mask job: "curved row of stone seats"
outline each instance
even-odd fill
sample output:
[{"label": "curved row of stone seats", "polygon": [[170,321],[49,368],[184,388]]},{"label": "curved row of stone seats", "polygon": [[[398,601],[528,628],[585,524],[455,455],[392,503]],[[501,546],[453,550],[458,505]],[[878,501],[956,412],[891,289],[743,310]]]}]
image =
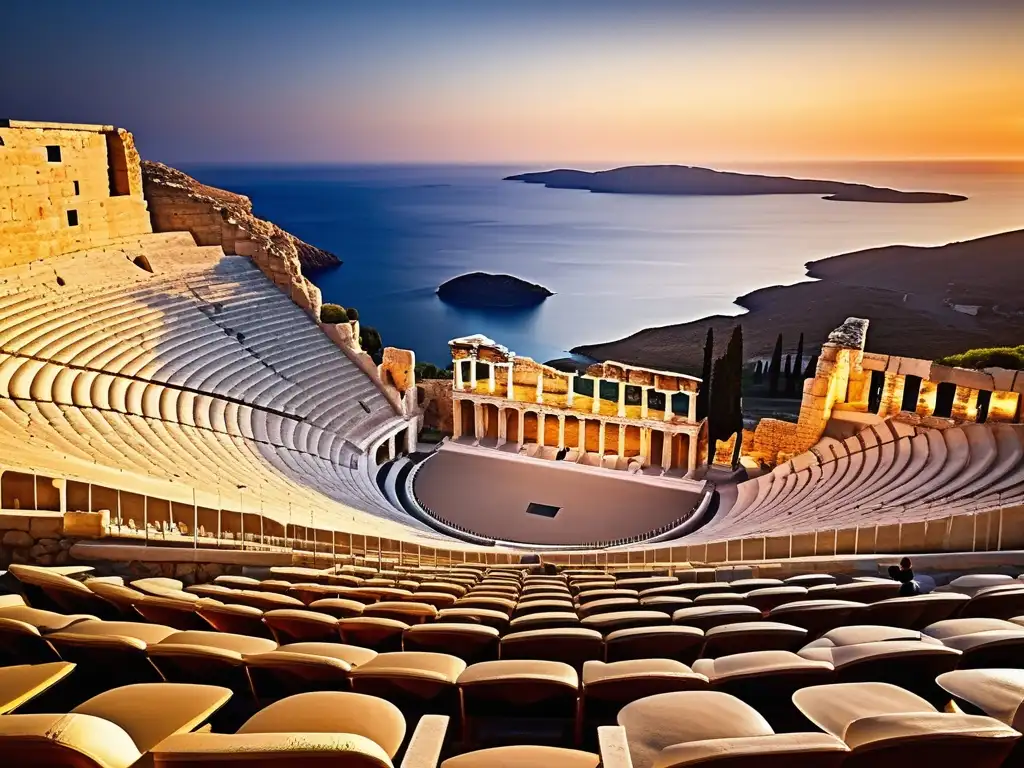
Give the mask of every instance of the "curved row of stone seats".
[{"label": "curved row of stone seats", "polygon": [[[229,479],[236,487],[259,488],[276,507],[287,499],[321,508],[340,501],[338,512],[359,518],[358,509],[437,538],[429,529],[391,506],[373,486],[364,457],[357,470],[351,461],[374,437],[403,425],[375,384],[246,258],[226,256],[217,248],[198,248],[187,234],[148,236],[48,261],[45,267],[0,270],[0,441],[12,445],[30,444],[33,454],[45,458],[34,466],[60,473],[69,459],[142,476],[185,480],[202,492],[213,492]],[[153,271],[141,270],[131,259],[145,254]]]},{"label": "curved row of stone seats", "polygon": [[[357,416],[357,399],[364,399],[373,409],[387,412],[386,403],[373,386],[322,334],[309,333],[307,318],[245,258],[225,256],[213,250],[203,262],[182,270],[176,262],[161,265],[160,274],[149,274],[144,288],[117,279],[107,268],[92,276],[89,263],[76,265],[86,280],[104,278],[94,291],[45,291],[34,303],[28,297],[5,307],[6,331],[0,340],[5,351],[74,366],[156,381],[298,413],[311,422],[338,432],[342,422],[334,418]],[[258,380],[271,380],[285,389],[268,398]],[[75,272],[75,268],[58,263],[53,266],[67,281]],[[327,386],[311,403],[306,390],[315,385]],[[218,291],[198,290],[199,282],[217,280]],[[286,377],[275,372],[276,367],[292,365]],[[209,387],[210,383],[226,380],[229,388]],[[129,263],[121,268],[132,273],[139,271]],[[298,402],[307,403],[300,411],[293,410]]]},{"label": "curved row of stone seats", "polygon": [[692,541],[810,531],[823,528],[842,528],[887,521],[897,512],[903,522],[925,520],[1019,503],[1024,499],[1024,427],[1005,424],[978,424],[912,433],[906,425],[890,421],[868,427],[843,441],[825,438],[813,450],[795,457],[766,474],[738,485],[735,504],[686,540]]}]

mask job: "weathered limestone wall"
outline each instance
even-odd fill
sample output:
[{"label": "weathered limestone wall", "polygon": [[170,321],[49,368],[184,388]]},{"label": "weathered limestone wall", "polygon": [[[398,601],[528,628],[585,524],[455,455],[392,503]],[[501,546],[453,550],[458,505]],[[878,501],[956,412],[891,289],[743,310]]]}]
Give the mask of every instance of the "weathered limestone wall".
[{"label": "weathered limestone wall", "polygon": [[143,195],[139,159],[131,133],[111,126],[82,126],[0,120],[0,267],[13,266],[107,244],[122,238],[152,232]]},{"label": "weathered limestone wall", "polygon": [[64,565],[72,562],[69,551],[77,539],[65,536],[62,515],[56,514],[43,516],[38,513],[21,513],[5,512],[0,514],[0,568],[5,568],[11,564],[32,564],[45,566]]},{"label": "weathered limestone wall", "polygon": [[434,429],[448,435],[453,434],[453,408],[452,401],[453,381],[449,379],[422,379],[416,382],[417,397],[419,406],[422,410],[423,428]]}]

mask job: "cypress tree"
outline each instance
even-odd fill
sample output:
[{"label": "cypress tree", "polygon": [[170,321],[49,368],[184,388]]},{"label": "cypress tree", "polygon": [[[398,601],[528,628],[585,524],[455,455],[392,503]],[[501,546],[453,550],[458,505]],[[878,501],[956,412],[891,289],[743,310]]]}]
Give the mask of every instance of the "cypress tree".
[{"label": "cypress tree", "polygon": [[817,355],[811,355],[808,360],[808,362],[803,374],[803,379],[812,378],[815,376],[817,363],[818,359]]},{"label": "cypress tree", "polygon": [[756,385],[761,385],[763,376],[762,361],[758,360],[756,363],[755,368],[753,374],[753,383]]},{"label": "cypress tree", "polygon": [[793,376],[797,383],[802,379],[803,359],[804,335],[802,332],[799,337],[796,354],[793,365]]},{"label": "cypress tree", "polygon": [[769,396],[774,397],[778,395],[782,360],[782,336],[780,333],[777,338],[769,366],[768,372],[769,386]]},{"label": "cypress tree", "polygon": [[742,326],[736,325],[734,329],[727,348],[726,355],[730,385],[728,396],[728,432],[726,436],[734,432],[736,436],[731,464],[734,471],[738,467],[741,453],[743,424],[742,409],[742,383],[743,353]]},{"label": "cypress tree", "polygon": [[792,397],[795,392],[795,372],[792,363],[790,354],[787,354],[785,358],[784,376],[785,380],[785,393],[787,397]]},{"label": "cypress tree", "polygon": [[696,401],[696,416],[698,420],[705,418],[709,415],[713,370],[714,337],[713,329],[709,327],[707,331],[701,376],[703,380]]}]

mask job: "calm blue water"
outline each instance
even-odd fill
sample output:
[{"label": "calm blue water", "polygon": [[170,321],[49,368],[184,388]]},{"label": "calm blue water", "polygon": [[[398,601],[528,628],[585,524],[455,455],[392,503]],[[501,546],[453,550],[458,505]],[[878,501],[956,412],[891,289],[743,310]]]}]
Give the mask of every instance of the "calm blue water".
[{"label": "calm blue water", "polygon": [[[732,165],[729,169],[865,182],[896,187],[963,193],[970,201],[943,205],[894,205],[827,202],[811,196],[715,197],[671,197],[602,195],[500,181],[504,175],[538,168],[465,166],[244,167],[196,167],[184,169],[204,182],[250,196],[257,213],[315,245],[339,254],[344,266],[313,275],[326,300],[359,309],[363,323],[379,328],[385,344],[415,349],[419,360],[448,364],[447,340],[482,332],[520,353],[542,361],[562,355],[573,345],[616,339],[647,327],[683,322],[714,313],[737,314],[734,298],[762,286],[802,281],[804,262],[858,249],[896,243],[933,245],[1024,227],[1024,165],[871,163],[867,164]],[[507,272],[546,286],[557,293],[534,311],[489,313],[454,308],[440,302],[434,292],[441,282],[466,271]]]}]

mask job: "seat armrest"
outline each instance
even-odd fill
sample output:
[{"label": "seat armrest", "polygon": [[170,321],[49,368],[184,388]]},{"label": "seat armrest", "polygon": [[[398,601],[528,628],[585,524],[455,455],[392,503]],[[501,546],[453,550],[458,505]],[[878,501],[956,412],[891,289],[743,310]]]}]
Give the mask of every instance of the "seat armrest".
[{"label": "seat armrest", "polygon": [[446,716],[436,715],[425,715],[420,720],[411,738],[403,760],[400,768],[437,768],[450,718]]},{"label": "seat armrest", "polygon": [[632,768],[632,763],[626,737],[625,729],[620,726],[602,726],[597,728],[598,734],[599,748],[602,768]]}]

